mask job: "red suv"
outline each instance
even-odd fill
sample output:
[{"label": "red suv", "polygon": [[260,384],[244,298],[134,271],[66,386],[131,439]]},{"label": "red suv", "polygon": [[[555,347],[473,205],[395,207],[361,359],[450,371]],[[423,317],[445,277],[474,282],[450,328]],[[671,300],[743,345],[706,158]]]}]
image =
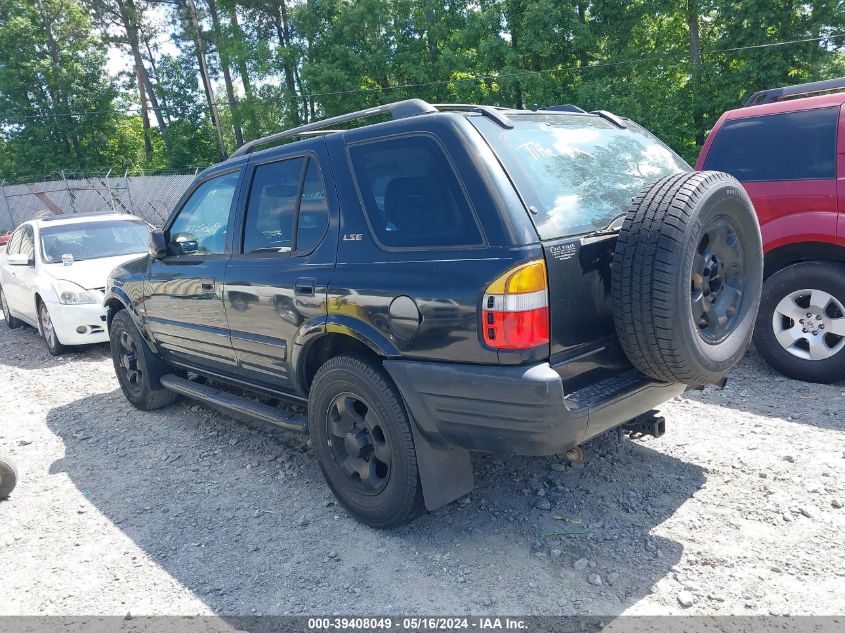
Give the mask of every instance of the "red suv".
[{"label": "red suv", "polygon": [[[814,382],[827,383],[845,379],[845,108],[845,92],[830,94],[830,90],[845,90],[845,78],[760,91],[750,97],[743,108],[724,113],[711,132],[696,163],[696,169],[727,171],[743,184],[756,208],[762,233],[765,262],[763,295],[754,335],[756,347],[769,364],[787,376]],[[829,94],[805,97],[822,91]],[[800,94],[806,98],[789,99]]]}]

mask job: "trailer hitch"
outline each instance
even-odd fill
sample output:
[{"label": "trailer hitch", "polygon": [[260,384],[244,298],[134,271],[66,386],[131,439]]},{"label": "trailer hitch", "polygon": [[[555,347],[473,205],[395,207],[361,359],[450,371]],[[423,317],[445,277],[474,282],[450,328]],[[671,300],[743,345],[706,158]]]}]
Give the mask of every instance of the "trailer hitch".
[{"label": "trailer hitch", "polygon": [[631,433],[632,437],[640,437],[648,435],[658,438],[665,434],[666,426],[666,422],[664,417],[657,414],[657,410],[651,410],[635,418],[624,424],[624,428]]}]

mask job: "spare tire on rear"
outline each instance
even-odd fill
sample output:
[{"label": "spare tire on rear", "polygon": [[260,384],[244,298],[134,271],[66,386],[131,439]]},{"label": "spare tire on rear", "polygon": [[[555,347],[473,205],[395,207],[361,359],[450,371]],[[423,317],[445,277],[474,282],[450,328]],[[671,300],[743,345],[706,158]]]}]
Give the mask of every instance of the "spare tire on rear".
[{"label": "spare tire on rear", "polygon": [[749,345],[760,301],[763,271],[762,246],[759,225],[752,203],[739,181],[722,172],[705,171],[676,174],[662,178],[635,197],[623,223],[615,250],[612,269],[612,296],[615,328],[623,349],[632,364],[641,372],[657,380],[695,385],[718,383],[737,364]]}]

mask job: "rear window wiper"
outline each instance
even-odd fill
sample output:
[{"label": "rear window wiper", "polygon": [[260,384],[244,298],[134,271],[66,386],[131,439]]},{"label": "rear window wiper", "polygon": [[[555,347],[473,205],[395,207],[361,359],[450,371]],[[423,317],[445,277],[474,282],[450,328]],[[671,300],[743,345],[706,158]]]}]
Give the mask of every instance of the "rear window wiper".
[{"label": "rear window wiper", "polygon": [[590,232],[583,236],[586,238],[612,234],[617,233],[621,230],[623,222],[627,214],[627,211],[615,216],[603,227]]}]

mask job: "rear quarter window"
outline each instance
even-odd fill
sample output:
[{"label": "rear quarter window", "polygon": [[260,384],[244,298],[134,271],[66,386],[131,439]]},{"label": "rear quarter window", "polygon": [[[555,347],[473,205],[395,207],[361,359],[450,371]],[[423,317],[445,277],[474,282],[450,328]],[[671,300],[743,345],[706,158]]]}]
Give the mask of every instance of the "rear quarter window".
[{"label": "rear quarter window", "polygon": [[473,212],[456,174],[444,150],[433,137],[421,135],[406,135],[350,145],[348,149],[352,168],[369,226],[378,242],[385,248],[419,248],[473,246],[482,244],[483,240]]},{"label": "rear quarter window", "polygon": [[839,107],[831,107],[802,111],[728,120],[717,133],[705,160],[704,169],[724,171],[744,182],[819,179],[835,179],[836,138]]}]

